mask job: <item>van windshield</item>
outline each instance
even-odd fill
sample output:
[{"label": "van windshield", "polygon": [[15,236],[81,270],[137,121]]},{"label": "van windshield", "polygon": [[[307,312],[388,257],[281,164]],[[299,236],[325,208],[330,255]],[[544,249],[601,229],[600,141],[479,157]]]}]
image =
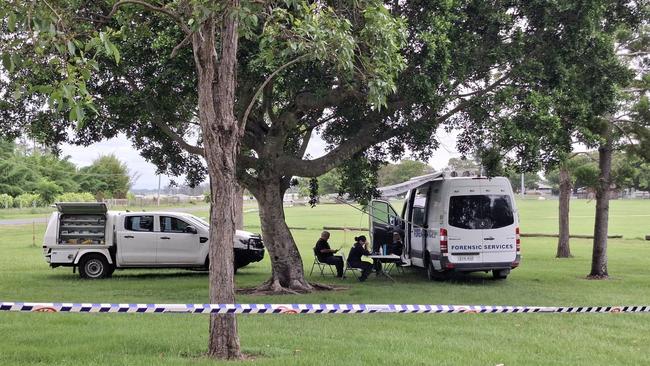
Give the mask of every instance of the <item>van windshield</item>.
[{"label": "van windshield", "polygon": [[463,229],[496,229],[508,226],[514,224],[514,218],[511,201],[509,195],[460,195],[450,197],[449,212],[449,225],[455,227]]}]

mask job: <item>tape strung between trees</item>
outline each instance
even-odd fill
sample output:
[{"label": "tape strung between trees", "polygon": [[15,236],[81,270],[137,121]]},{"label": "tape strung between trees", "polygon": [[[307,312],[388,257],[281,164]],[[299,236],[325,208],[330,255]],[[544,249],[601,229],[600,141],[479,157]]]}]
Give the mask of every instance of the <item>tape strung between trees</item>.
[{"label": "tape strung between trees", "polygon": [[46,303],[24,302],[0,302],[0,312],[58,312],[81,313],[172,313],[205,314],[213,313],[224,314],[350,314],[391,313],[403,314],[410,313],[443,314],[480,314],[487,313],[492,314],[515,313],[650,313],[650,305],[636,306],[609,306],[573,307],[515,306],[472,305],[439,305],[375,304],[121,304],[99,303]]}]

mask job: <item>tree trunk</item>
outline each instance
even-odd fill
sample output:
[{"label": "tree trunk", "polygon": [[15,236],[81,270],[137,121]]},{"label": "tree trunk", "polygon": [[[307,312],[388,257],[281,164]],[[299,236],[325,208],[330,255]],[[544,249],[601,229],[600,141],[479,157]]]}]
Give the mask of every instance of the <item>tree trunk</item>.
[{"label": "tree trunk", "polygon": [[559,188],[559,236],[556,257],[559,258],[568,258],[572,256],[570,251],[569,238],[570,231],[569,222],[569,213],[571,192],[572,184],[570,175],[566,164],[560,164],[559,177],[560,181]]},{"label": "tree trunk", "polygon": [[257,291],[262,291],[274,293],[306,293],[312,291],[312,287],[305,279],[303,264],[298,248],[286,223],[283,204],[283,196],[287,188],[283,188],[282,178],[264,179],[264,184],[258,185],[252,192],[258,201],[263,238],[271,260],[272,268],[272,275],[270,279],[259,287]]},{"label": "tree trunk", "polygon": [[[211,303],[234,303],[234,271],[232,243],[235,232],[235,223],[236,209],[234,200],[238,187],[236,180],[236,160],[239,150],[240,135],[238,123],[234,116],[235,75],[236,57],[238,42],[238,17],[233,13],[239,4],[239,0],[231,0],[226,3],[226,9],[221,21],[220,60],[217,70],[215,44],[215,20],[209,17],[193,35],[192,42],[198,81],[198,101],[199,117],[204,139],[205,157],[209,173],[211,193],[210,234],[210,248],[209,252],[210,272],[209,278],[210,288],[209,299]],[[210,330],[208,355],[213,358],[228,359],[238,359],[242,357],[238,335],[235,314],[211,314],[210,319]]]},{"label": "tree trunk", "polygon": [[608,223],[609,207],[609,194],[611,182],[611,167],[613,151],[612,127],[609,121],[605,135],[605,142],[598,148],[599,158],[599,176],[596,191],[596,209],[592,261],[591,271],[588,277],[594,279],[608,279],[607,258]]},{"label": "tree trunk", "polygon": [[237,185],[236,195],[234,199],[235,201],[235,214],[236,212],[235,221],[235,229],[239,230],[243,230],[243,214],[244,216],[243,207],[243,199],[244,189]]}]

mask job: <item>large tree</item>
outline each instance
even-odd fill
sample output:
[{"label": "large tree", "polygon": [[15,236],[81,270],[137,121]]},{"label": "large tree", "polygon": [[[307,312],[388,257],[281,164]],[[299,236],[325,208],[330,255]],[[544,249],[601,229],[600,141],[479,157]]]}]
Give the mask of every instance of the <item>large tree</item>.
[{"label": "large tree", "polygon": [[[566,140],[555,120],[546,118],[547,91],[576,82],[576,87],[564,94],[567,101],[589,99],[577,89],[586,84],[569,72],[597,53],[599,42],[589,31],[603,19],[613,1],[548,3],[524,1],[498,3],[462,0],[447,2],[420,1],[375,3],[351,2],[313,3],[309,6],[297,6],[297,2],[267,3],[262,13],[241,14],[250,26],[240,46],[234,108],[244,134],[237,165],[239,182],[258,198],[264,237],[272,262],[272,276],[263,288],[281,292],[309,291],[311,287],[305,279],[300,255],[285,221],[281,198],[295,176],[316,177],[340,165],[343,186],[348,186],[353,197],[367,197],[375,193],[376,171],[388,157],[396,160],[407,150],[419,157],[427,157],[437,146],[434,131],[442,124],[462,129],[460,147],[466,151],[485,142],[472,139],[485,137],[488,130],[496,130],[505,138],[512,124],[525,122],[529,127],[510,139],[516,141],[521,159],[533,167],[539,146],[545,146],[544,162],[549,160]],[[176,42],[186,36],[165,18],[134,14],[147,21],[145,30],[136,34],[122,27],[123,41],[116,41],[127,56],[118,67],[99,59],[101,74],[88,85],[102,114],[91,115],[76,139],[83,144],[124,130],[151,161],[174,174],[187,173],[191,179],[198,179],[205,170],[198,156],[207,153],[206,132],[196,128],[196,93],[192,90],[200,72],[192,72],[193,56]],[[21,108],[26,104],[11,100],[10,107],[18,122],[34,116],[55,126],[55,117],[39,115],[38,111]],[[311,137],[318,131],[330,147],[325,155],[314,159],[304,155]],[[54,127],[41,138],[52,140],[65,129]],[[491,146],[479,149],[481,155],[490,156]],[[503,121],[505,126],[485,124],[491,120]],[[402,30],[405,24],[394,17],[407,19],[405,38]],[[52,77],[45,69],[35,77]],[[393,76],[405,67],[396,81]]]},{"label": "large tree", "polygon": [[[278,153],[288,147],[291,159],[300,159],[307,143],[302,134],[294,134],[296,127],[305,128],[301,119],[353,95],[363,95],[356,100],[372,105],[375,111],[386,105],[386,95],[395,90],[395,77],[404,64],[400,51],[403,35],[403,22],[391,16],[381,2],[361,1],[337,3],[292,1],[242,2],[169,1],[162,4],[137,0],[106,1],[89,3],[72,1],[34,3],[17,0],[0,4],[0,14],[9,33],[3,36],[2,55],[8,78],[1,81],[3,131],[16,135],[29,126],[29,133],[48,145],[68,140],[84,144],[125,131],[148,158],[172,173],[188,172],[193,183],[206,170],[197,156],[203,156],[210,179],[211,196],[210,265],[210,301],[214,303],[234,303],[234,292],[231,242],[234,232],[236,173],[261,202],[265,238],[274,263],[274,284],[309,290],[301,266],[291,266],[299,256],[281,214],[285,177],[277,181],[277,166],[287,164]],[[231,314],[211,315],[209,355],[221,358],[241,357],[235,317]],[[258,165],[249,163],[269,153],[275,154],[266,169],[247,174]],[[198,133],[198,147],[183,139],[190,132]],[[265,98],[277,83],[284,87],[275,94],[273,103]],[[74,138],[66,137],[72,121],[78,122]],[[255,133],[264,130],[264,139]],[[240,149],[244,135],[245,149]],[[268,150],[258,148],[263,143]]]}]

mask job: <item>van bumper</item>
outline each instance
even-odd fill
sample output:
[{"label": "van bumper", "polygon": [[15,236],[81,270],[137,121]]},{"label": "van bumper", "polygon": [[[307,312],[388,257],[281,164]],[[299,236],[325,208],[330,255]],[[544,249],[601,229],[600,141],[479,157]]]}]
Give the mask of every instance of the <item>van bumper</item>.
[{"label": "van bumper", "polygon": [[470,263],[453,263],[449,261],[448,257],[443,256],[439,259],[441,259],[441,265],[442,269],[447,270],[458,272],[467,272],[484,271],[506,269],[513,269],[518,267],[521,260],[521,255],[517,254],[514,262],[492,262]]}]

